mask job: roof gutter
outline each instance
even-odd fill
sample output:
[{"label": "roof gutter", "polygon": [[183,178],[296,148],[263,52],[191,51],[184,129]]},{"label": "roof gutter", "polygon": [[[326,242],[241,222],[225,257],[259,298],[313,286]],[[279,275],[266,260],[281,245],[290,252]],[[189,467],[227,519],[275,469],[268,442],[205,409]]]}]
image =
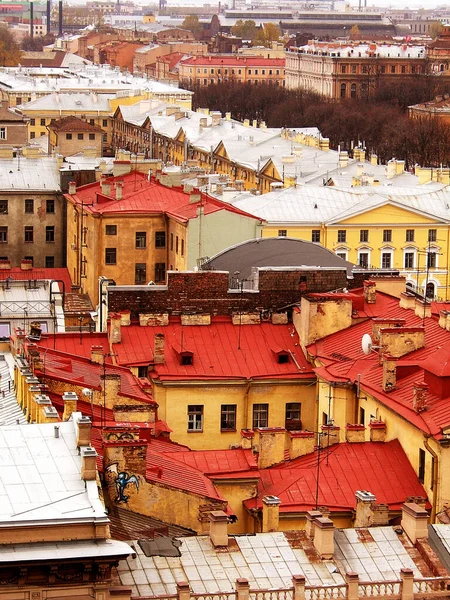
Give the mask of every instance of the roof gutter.
[{"label": "roof gutter", "polygon": [[439,483],[439,459],[437,453],[429,446],[428,440],[431,436],[428,434],[424,434],[424,445],[427,450],[432,456],[434,460],[433,463],[432,482],[433,498],[432,502],[431,519],[431,523],[434,523],[436,518]]}]

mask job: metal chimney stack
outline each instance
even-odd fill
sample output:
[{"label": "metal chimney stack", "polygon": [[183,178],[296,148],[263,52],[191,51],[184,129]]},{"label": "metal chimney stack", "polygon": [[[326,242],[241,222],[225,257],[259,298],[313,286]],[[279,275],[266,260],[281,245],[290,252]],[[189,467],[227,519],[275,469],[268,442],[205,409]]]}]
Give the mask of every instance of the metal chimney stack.
[{"label": "metal chimney stack", "polygon": [[30,36],[32,40],[34,36],[34,26],[33,28],[34,20],[34,6],[33,2],[30,2]]},{"label": "metal chimney stack", "polygon": [[47,0],[47,7],[46,12],[47,22],[46,31],[47,35],[50,34],[51,24],[51,0]]},{"label": "metal chimney stack", "polygon": [[62,0],[59,0],[59,25],[58,36],[60,36],[60,38],[63,34],[63,4]]}]

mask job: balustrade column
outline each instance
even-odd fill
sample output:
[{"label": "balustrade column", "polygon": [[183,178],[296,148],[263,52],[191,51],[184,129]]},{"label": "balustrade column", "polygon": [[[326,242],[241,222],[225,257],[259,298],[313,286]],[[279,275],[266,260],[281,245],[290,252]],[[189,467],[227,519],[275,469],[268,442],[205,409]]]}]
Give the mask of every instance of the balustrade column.
[{"label": "balustrade column", "polygon": [[177,590],[178,600],[190,600],[190,587],[188,582],[178,582],[177,585]]},{"label": "balustrade column", "polygon": [[292,578],[294,589],[293,600],[305,600],[305,575],[294,575]]},{"label": "balustrade column", "polygon": [[359,583],[359,575],[354,572],[347,572],[345,576],[346,580],[347,588],[347,600],[358,600],[359,596],[359,589],[358,591]]},{"label": "balustrade column", "polygon": [[248,580],[244,578],[238,578],[236,581],[236,600],[249,600],[249,592],[250,588]]},{"label": "balustrade column", "polygon": [[414,596],[414,574],[412,569],[408,568],[402,568],[400,572],[402,583],[401,593],[402,595],[402,600],[413,600]]}]

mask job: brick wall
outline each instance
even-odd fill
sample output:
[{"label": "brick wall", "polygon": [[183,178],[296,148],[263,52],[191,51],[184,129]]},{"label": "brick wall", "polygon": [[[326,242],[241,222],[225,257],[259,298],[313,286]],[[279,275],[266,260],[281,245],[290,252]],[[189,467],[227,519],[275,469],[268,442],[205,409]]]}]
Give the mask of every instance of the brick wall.
[{"label": "brick wall", "polygon": [[122,290],[118,287],[113,286],[109,288],[109,312],[115,312],[127,309],[131,311],[131,320],[137,320],[139,313],[150,313],[167,312],[171,314],[179,314],[183,312],[201,312],[222,315],[240,311],[245,312],[257,312],[261,310],[275,311],[299,301],[305,293],[330,291],[348,286],[345,270],[304,270],[298,269],[290,271],[260,271],[258,292],[254,292],[235,290],[230,292],[228,273],[211,271],[201,272],[169,272],[167,289],[159,289],[155,287]]}]

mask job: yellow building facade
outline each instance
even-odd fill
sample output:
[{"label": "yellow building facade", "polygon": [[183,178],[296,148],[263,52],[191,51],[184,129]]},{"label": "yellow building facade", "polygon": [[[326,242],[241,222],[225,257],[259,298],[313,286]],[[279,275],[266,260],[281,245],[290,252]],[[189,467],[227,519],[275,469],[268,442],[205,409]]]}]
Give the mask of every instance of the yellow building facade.
[{"label": "yellow building facade", "polygon": [[286,236],[319,243],[342,258],[366,269],[383,269],[387,271],[398,270],[406,279],[407,286],[432,298],[448,300],[450,295],[449,284],[450,249],[449,244],[449,221],[439,215],[433,215],[430,201],[430,213],[416,210],[413,202],[408,208],[406,199],[402,205],[387,199],[376,207],[367,209],[367,204],[361,195],[362,208],[358,210],[358,205],[347,210],[337,211],[337,216],[324,222],[319,218],[316,222],[303,223],[269,222],[263,227],[262,237]]}]

